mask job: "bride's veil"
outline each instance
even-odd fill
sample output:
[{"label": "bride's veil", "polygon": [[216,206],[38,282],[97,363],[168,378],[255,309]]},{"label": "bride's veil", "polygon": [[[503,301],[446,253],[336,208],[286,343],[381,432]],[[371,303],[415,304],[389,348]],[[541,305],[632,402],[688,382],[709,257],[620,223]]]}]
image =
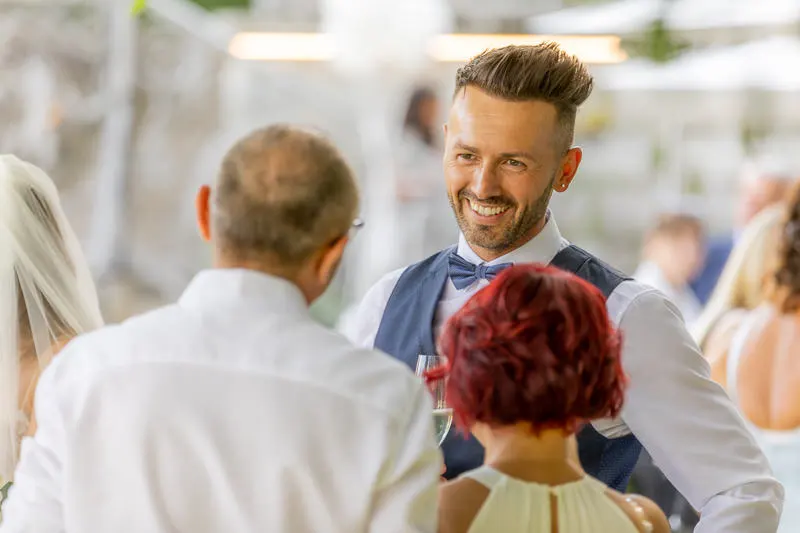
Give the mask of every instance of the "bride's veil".
[{"label": "bride's veil", "polygon": [[36,358],[39,370],[48,364],[55,346],[78,334],[98,328],[102,323],[96,291],[88,266],[74,234],[63,213],[55,185],[42,170],[11,155],[0,155],[0,479],[11,480],[17,458],[19,439],[25,423],[19,409],[19,395],[33,392],[20,389],[20,358]]}]

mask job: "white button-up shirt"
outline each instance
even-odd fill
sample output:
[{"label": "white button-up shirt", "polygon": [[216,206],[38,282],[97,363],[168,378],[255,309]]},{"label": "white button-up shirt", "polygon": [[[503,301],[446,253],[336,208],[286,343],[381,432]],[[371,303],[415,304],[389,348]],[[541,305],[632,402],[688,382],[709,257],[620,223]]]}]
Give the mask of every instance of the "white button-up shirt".
[{"label": "white button-up shirt", "polygon": [[[619,420],[597,420],[593,424],[604,436],[613,437],[634,433],[669,479],[702,514],[696,533],[775,533],[783,502],[783,488],[773,477],[769,464],[723,389],[709,379],[709,366],[687,331],[678,309],[658,291],[635,281],[624,281],[608,298],[607,307],[611,320],[624,332],[623,365],[630,378],[625,407]],[[370,289],[347,327],[346,333],[355,343],[372,347],[387,302],[403,270],[399,270],[386,276]],[[521,247],[487,264],[549,262],[568,243],[560,234],[554,219],[550,218],[541,233]],[[436,311],[434,327],[437,335],[447,319],[488,282],[482,279],[461,292],[448,280]],[[484,263],[469,246],[462,235],[458,245],[458,255],[475,264]]]},{"label": "white button-up shirt", "polygon": [[211,270],[198,274],[178,303],[75,339],[42,375],[36,395],[37,433],[25,441],[10,497],[3,509],[2,533],[53,533],[266,532],[276,533],[365,532],[436,532],[437,490],[442,461],[433,432],[430,396],[420,381],[402,365],[381,353],[359,348],[312,320],[300,290],[284,280],[246,270]]}]

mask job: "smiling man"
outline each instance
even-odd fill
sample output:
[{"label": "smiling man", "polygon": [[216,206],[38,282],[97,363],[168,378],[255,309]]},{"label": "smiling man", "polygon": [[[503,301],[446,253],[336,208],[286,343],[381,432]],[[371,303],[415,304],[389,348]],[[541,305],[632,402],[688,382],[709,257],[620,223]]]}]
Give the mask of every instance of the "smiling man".
[{"label": "smiling man", "polygon": [[[585,470],[614,488],[623,491],[643,445],[680,492],[703,514],[698,533],[775,532],[780,514],[784,491],[724,391],[709,379],[709,368],[689,334],[678,309],[658,291],[633,281],[563,238],[547,208],[553,192],[563,193],[570,187],[582,158],[581,149],[572,145],[576,110],[591,94],[593,79],[579,60],[549,43],[536,46],[511,46],[484,52],[459,69],[445,136],[444,172],[451,204],[462,233],[458,244],[414,265],[383,277],[367,294],[346,333],[357,343],[380,349],[413,367],[419,354],[435,354],[435,340],[447,319],[501,270],[512,263],[548,263],[573,272],[597,286],[606,296],[610,318],[624,334],[623,364],[630,379],[624,411],[619,419],[591,421],[579,434],[579,454]],[[443,444],[449,479],[481,465],[484,452],[475,439],[451,433]]]}]

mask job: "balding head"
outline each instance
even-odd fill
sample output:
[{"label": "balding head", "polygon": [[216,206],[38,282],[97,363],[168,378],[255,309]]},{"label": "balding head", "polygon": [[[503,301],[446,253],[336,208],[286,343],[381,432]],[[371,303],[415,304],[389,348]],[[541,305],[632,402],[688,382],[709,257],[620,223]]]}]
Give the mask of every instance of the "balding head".
[{"label": "balding head", "polygon": [[249,260],[265,259],[289,267],[298,266],[334,240],[347,234],[358,211],[358,194],[352,172],[336,148],[320,134],[284,125],[278,125],[255,131],[236,143],[225,156],[217,181],[212,208],[212,235],[221,251],[230,257]]},{"label": "balding head", "polygon": [[202,187],[197,197],[198,221],[202,235],[215,244],[215,266],[223,268],[242,268],[256,270],[288,279],[300,288],[310,302],[322,294],[336,271],[358,210],[358,192],[352,172],[337,149],[319,133],[284,125],[278,125],[255,131],[238,141],[225,156],[213,193],[208,186]]}]

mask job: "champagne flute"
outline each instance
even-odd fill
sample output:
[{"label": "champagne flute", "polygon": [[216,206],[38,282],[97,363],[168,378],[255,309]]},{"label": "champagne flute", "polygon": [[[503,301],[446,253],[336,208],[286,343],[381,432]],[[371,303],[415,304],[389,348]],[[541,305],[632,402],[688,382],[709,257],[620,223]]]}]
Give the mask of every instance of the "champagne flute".
[{"label": "champagne flute", "polygon": [[[452,409],[446,405],[445,396],[446,381],[443,377],[428,383],[428,387],[434,399],[434,404],[433,415],[435,432],[438,444],[441,445],[450,429],[452,423],[453,415]],[[432,355],[419,355],[415,374],[425,381],[428,372],[436,368],[446,365],[446,359],[444,356]]]}]

